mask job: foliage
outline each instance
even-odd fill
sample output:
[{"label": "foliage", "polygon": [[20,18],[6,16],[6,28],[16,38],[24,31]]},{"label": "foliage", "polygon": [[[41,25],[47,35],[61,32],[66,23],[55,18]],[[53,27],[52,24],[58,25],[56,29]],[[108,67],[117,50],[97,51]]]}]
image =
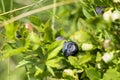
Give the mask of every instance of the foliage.
[{"label": "foliage", "polygon": [[[55,10],[49,10],[34,14],[27,17],[23,19],[19,19],[19,21],[13,22],[3,26],[5,27],[1,27],[0,34],[0,50],[0,60],[4,61],[8,58],[19,56],[20,60],[18,60],[16,67],[16,68],[25,67],[28,80],[41,80],[45,79],[52,80],[62,79],[69,80],[120,80],[120,35],[120,4],[119,0],[78,0],[77,2],[67,5],[61,6],[56,8],[55,14],[51,12]],[[64,56],[62,50],[64,43],[70,41],[75,41],[79,48],[77,55],[73,56]],[[0,16],[0,23],[2,23],[6,20],[8,20],[12,17],[8,15],[10,14],[6,14]],[[49,4],[53,4],[52,1],[44,0],[44,4],[42,4],[38,6],[35,6],[31,9],[35,9],[41,6],[47,5]],[[11,13],[13,18],[22,12],[18,11],[16,12],[18,13]],[[1,6],[0,10],[1,14],[6,10],[3,10],[5,6]],[[57,40],[56,39],[56,38],[61,36],[65,39]],[[65,0],[56,0],[57,3]],[[34,0],[32,1],[36,3],[40,0]],[[24,9],[23,12],[26,12],[30,10]],[[54,24],[52,21],[55,20]],[[20,4],[17,6],[21,6]],[[16,3],[15,0],[14,3]],[[54,27],[51,26],[54,25]]]}]

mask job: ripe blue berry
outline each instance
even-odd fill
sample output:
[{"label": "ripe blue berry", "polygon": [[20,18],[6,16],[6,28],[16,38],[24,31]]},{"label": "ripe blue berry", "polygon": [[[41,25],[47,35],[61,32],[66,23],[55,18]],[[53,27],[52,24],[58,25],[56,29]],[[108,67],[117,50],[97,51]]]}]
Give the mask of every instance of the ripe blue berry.
[{"label": "ripe blue berry", "polygon": [[78,46],[75,42],[69,41],[70,42],[65,42],[63,47],[62,52],[63,52],[65,56],[72,56],[76,55],[79,49],[78,50]]},{"label": "ripe blue berry", "polygon": [[18,38],[19,38],[23,37],[20,35],[15,36]]},{"label": "ripe blue berry", "polygon": [[16,33],[16,37],[19,38],[21,38],[22,37],[20,33],[17,31]]},{"label": "ripe blue berry", "polygon": [[103,14],[104,9],[105,8],[101,6],[97,6],[96,9],[96,13],[99,14]]}]

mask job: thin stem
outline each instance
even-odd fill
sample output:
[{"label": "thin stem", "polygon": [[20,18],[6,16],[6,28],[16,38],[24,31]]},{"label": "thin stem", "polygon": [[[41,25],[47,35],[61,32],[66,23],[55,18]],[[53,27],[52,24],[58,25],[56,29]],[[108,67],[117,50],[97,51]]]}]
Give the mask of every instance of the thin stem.
[{"label": "thin stem", "polygon": [[1,0],[2,8],[3,12],[5,12],[5,7],[4,0]]},{"label": "thin stem", "polygon": [[105,33],[106,33],[108,39],[111,39],[109,34],[105,29]]},{"label": "thin stem", "polygon": [[8,58],[8,80],[10,80],[10,58]]},{"label": "thin stem", "polygon": [[11,0],[10,5],[10,10],[14,9],[13,8],[13,0]]},{"label": "thin stem", "polygon": [[30,80],[30,77],[29,72],[27,66],[25,66],[25,68],[28,80]]},{"label": "thin stem", "polygon": [[90,4],[91,7],[96,16],[97,16],[97,14],[92,4]]},{"label": "thin stem", "polygon": [[[0,27],[4,27],[3,26],[18,20],[22,18],[26,17],[33,14],[47,10],[53,8],[55,6],[52,4],[50,5],[49,5],[39,8],[29,11],[25,13],[23,13],[15,17],[3,22],[4,23],[0,24]],[[68,1],[64,1],[56,3],[56,7],[57,7],[69,4],[75,2],[80,1],[78,0],[66,0]]]},{"label": "thin stem", "polygon": [[55,19],[56,7],[56,0],[53,0],[54,8],[53,6],[53,10],[52,23],[52,30],[54,30]]}]

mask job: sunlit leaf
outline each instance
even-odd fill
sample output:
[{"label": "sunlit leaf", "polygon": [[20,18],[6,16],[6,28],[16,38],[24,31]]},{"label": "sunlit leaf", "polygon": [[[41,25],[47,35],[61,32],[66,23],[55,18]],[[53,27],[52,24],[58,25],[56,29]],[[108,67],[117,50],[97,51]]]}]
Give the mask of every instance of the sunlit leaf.
[{"label": "sunlit leaf", "polygon": [[46,61],[46,65],[52,67],[57,68],[61,67],[60,61],[61,62],[64,58],[63,57],[59,57],[57,58],[51,59]]},{"label": "sunlit leaf", "polygon": [[100,72],[98,71],[94,68],[91,68],[87,69],[86,73],[88,78],[91,80],[100,80],[101,76]]},{"label": "sunlit leaf", "polygon": [[90,18],[92,17],[86,8],[83,7],[83,10],[82,8],[84,16],[89,19]]},{"label": "sunlit leaf", "polygon": [[4,59],[14,55],[17,55],[21,53],[26,51],[26,48],[22,47],[16,49],[12,49],[8,50],[10,49],[2,51],[2,55],[3,54],[1,57],[3,61]]},{"label": "sunlit leaf", "polygon": [[78,59],[76,57],[70,56],[69,55],[68,59],[71,65],[75,67],[76,68],[80,68]]},{"label": "sunlit leaf", "polygon": [[63,46],[64,41],[60,41],[59,45],[57,46],[56,47],[56,48],[49,52],[48,55],[47,59],[50,59],[56,57],[62,48]]},{"label": "sunlit leaf", "polygon": [[81,65],[90,61],[92,57],[88,52],[87,54],[83,55],[79,58],[79,65]]},{"label": "sunlit leaf", "polygon": [[5,33],[7,37],[9,40],[13,40],[15,38],[15,34],[16,32],[17,26],[14,25],[14,23],[11,23],[5,26],[6,33],[5,31]]},{"label": "sunlit leaf", "polygon": [[[80,30],[75,32],[70,38],[74,41],[74,40],[82,43],[91,43],[93,39],[92,38],[89,33],[88,33],[82,29]],[[83,36],[84,34],[84,38]]]},{"label": "sunlit leaf", "polygon": [[50,25],[50,21],[47,21],[44,27],[44,40],[49,41],[47,42],[53,41],[53,37],[54,39],[53,34],[53,33],[52,29]]},{"label": "sunlit leaf", "polygon": [[47,66],[48,71],[54,76],[55,76],[55,74],[53,70],[50,66]]},{"label": "sunlit leaf", "polygon": [[33,75],[36,76],[37,76],[41,74],[41,72],[42,74],[45,68],[45,65],[43,64],[39,64],[41,65],[35,66],[36,70],[35,74]]},{"label": "sunlit leaf", "polygon": [[34,25],[38,26],[42,25],[41,24],[40,18],[39,18],[36,16],[30,16],[29,19]]},{"label": "sunlit leaf", "polygon": [[36,33],[32,32],[31,32],[28,37],[28,40],[30,40],[35,43],[39,43],[40,41],[39,37]]},{"label": "sunlit leaf", "polygon": [[120,77],[119,72],[118,72],[114,69],[108,69],[106,73],[104,74],[103,79],[104,80],[120,80]]},{"label": "sunlit leaf", "polygon": [[62,76],[67,79],[72,80],[78,80],[78,76],[73,70],[69,69],[64,69]]},{"label": "sunlit leaf", "polygon": [[18,68],[24,66],[29,63],[31,62],[29,61],[23,60],[21,61],[20,61],[18,65],[15,67]]}]

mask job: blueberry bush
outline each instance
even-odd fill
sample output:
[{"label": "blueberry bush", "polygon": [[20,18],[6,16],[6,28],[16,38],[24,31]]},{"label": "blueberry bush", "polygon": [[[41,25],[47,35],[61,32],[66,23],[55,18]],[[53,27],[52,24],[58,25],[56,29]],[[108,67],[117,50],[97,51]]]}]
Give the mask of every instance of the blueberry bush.
[{"label": "blueberry bush", "polygon": [[[1,67],[0,71],[0,75],[1,79],[6,80],[64,80],[120,80],[120,22],[120,0],[8,0],[10,1],[5,0],[1,0],[0,5],[0,67]],[[15,71],[14,75],[22,75],[20,76],[12,76],[12,72],[13,68]]]}]

